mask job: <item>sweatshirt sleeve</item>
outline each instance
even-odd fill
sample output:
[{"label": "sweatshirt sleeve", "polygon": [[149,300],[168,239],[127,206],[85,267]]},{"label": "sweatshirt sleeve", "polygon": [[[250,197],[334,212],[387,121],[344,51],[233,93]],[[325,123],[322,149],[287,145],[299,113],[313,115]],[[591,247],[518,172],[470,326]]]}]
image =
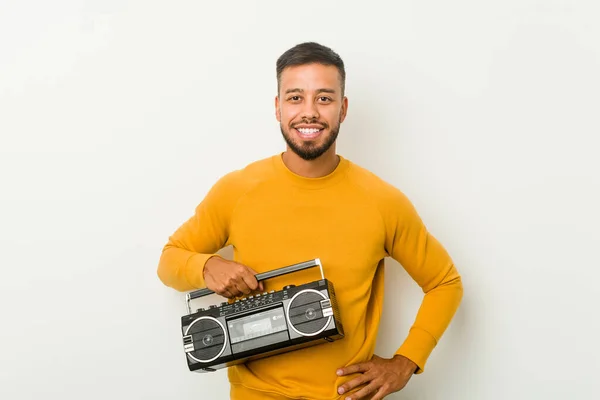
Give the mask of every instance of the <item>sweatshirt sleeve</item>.
[{"label": "sweatshirt sleeve", "polygon": [[208,259],[219,255],[215,253],[227,245],[229,234],[229,226],[232,212],[237,201],[238,184],[237,174],[232,172],[218,180],[195,209],[195,213],[172,234],[163,248],[160,258],[157,273],[159,278],[165,285],[180,291],[188,291],[204,287],[203,270]]},{"label": "sweatshirt sleeve", "polygon": [[387,196],[383,209],[386,228],[386,252],[402,265],[407,272],[421,288],[425,294],[415,320],[405,340],[395,353],[407,357],[418,365],[416,373],[422,373],[428,358],[453,318],[462,300],[463,290],[461,278],[450,256],[440,243],[428,231],[410,200],[399,190],[392,188]]}]

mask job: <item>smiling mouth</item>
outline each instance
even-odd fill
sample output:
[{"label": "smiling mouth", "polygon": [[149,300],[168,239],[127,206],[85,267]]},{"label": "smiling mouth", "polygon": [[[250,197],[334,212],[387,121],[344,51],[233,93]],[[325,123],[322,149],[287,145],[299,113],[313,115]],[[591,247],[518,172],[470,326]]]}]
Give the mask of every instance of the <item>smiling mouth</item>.
[{"label": "smiling mouth", "polygon": [[317,137],[322,133],[324,129],[322,128],[294,128],[298,133],[301,138],[306,139],[313,139]]}]

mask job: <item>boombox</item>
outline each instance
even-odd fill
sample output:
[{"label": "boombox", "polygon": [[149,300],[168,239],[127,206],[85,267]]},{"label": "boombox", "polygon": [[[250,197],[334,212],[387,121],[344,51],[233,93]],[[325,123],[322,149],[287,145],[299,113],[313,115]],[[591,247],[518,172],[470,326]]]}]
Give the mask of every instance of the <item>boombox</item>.
[{"label": "boombox", "polygon": [[287,285],[280,290],[260,293],[236,300],[232,303],[226,302],[216,305],[212,305],[207,309],[201,308],[193,313],[189,301],[213,293],[208,287],[186,294],[188,313],[180,319],[183,338],[183,346],[189,370],[193,372],[208,372],[253,360],[263,358],[306,347],[322,344],[343,338],[344,334],[336,299],[333,284],[324,277],[320,259],[311,260],[255,275],[259,281],[317,266],[321,269],[321,279],[300,285]]}]

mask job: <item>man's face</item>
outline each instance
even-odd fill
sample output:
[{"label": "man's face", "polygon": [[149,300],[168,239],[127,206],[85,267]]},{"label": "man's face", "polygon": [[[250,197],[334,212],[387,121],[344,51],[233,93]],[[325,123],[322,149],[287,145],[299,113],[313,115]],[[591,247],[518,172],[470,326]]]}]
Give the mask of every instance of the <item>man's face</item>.
[{"label": "man's face", "polygon": [[342,97],[340,80],[338,71],[335,66],[325,66],[318,63],[285,68],[281,75],[279,95],[276,99],[276,116],[280,124],[282,134],[290,149],[297,155],[306,160],[316,159],[328,150],[335,151],[334,143],[337,137],[341,123],[345,119],[347,108],[347,98]]}]

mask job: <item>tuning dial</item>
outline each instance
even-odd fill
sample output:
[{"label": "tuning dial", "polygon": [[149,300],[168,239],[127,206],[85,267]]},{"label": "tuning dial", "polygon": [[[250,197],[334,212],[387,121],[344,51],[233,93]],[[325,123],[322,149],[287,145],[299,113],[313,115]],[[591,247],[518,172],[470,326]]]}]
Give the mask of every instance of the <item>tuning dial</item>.
[{"label": "tuning dial", "polygon": [[297,285],[288,285],[284,287],[284,290],[287,290],[296,286]]}]

